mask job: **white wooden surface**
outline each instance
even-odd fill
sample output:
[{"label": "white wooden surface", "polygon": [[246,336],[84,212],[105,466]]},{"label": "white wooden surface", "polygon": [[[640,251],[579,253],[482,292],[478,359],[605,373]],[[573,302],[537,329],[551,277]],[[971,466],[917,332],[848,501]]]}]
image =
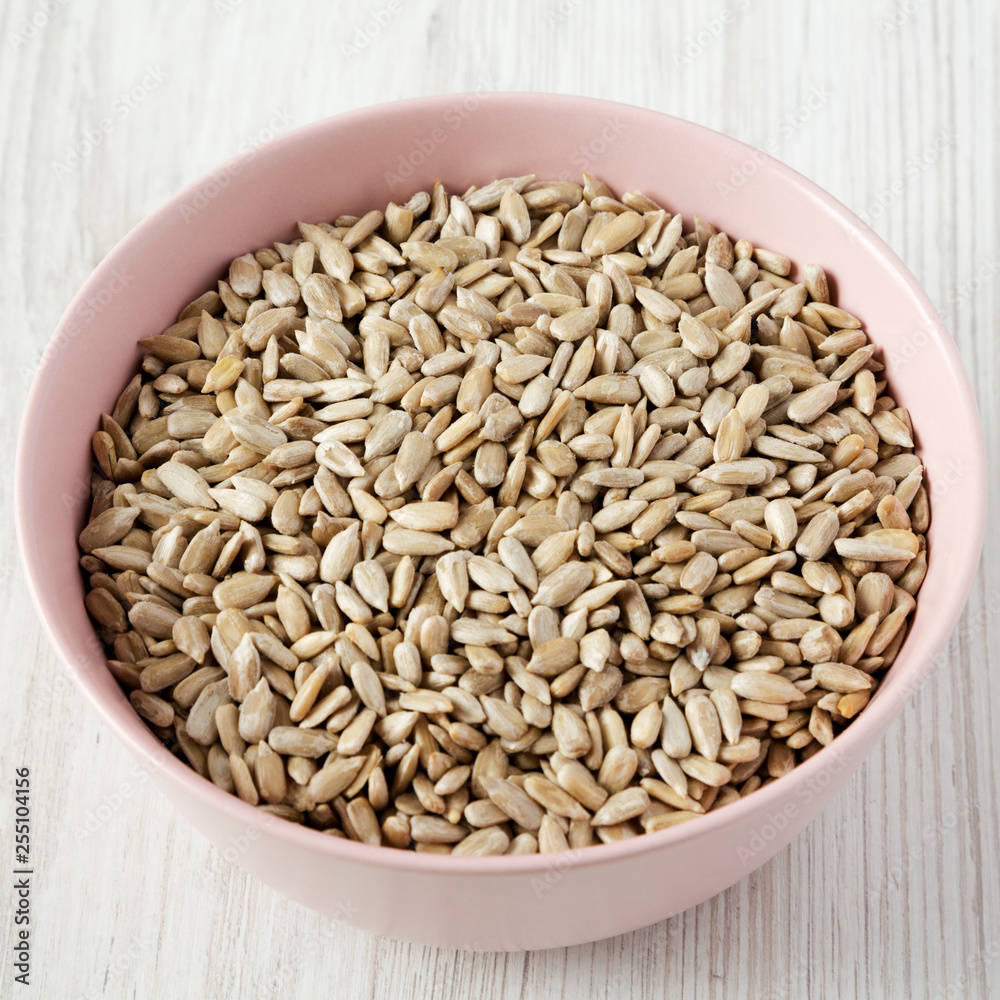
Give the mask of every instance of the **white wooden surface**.
[{"label": "white wooden surface", "polygon": [[[279,4],[253,0],[178,0],[158,5],[115,0],[6,0],[0,6],[0,245],[5,363],[0,372],[0,428],[5,456],[11,457],[30,368],[75,290],[116,240],[172,193],[248,145],[329,114],[408,96],[482,88],[555,91],[613,98],[678,114],[744,139],[801,170],[868,218],[911,267],[950,323],[980,399],[991,456],[998,449],[998,119],[1000,20],[993,0],[861,0],[828,4],[735,0],[701,4],[595,0],[388,1]],[[133,760],[66,683],[22,590],[5,476],[0,514],[0,606],[5,617],[3,722],[0,726],[1,996],[61,998],[342,996],[379,998],[536,997],[976,998],[1000,995],[1000,754],[995,725],[1000,679],[988,660],[1000,639],[1000,540],[994,530],[965,621],[933,676],[833,806],[785,852],[731,890],[667,923],[584,947],[531,954],[472,954],[413,947],[334,926],[243,875],[188,827],[137,770]],[[32,986],[13,984],[10,854],[14,766],[32,767],[36,862]],[[85,134],[106,125],[89,152]],[[97,832],[78,835],[100,813]]]}]

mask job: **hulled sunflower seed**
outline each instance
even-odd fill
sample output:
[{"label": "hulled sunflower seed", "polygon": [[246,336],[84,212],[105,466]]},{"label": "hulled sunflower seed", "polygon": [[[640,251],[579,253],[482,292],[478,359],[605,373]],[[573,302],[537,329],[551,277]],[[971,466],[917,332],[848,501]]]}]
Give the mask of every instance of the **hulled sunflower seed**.
[{"label": "hulled sunflower seed", "polygon": [[161,336],[142,340],[147,357],[93,437],[92,517],[79,535],[87,608],[136,711],[216,785],[272,813],[364,843],[468,856],[549,852],[614,841],[687,821],[779,777],[833,739],[865,706],[901,645],[927,565],[928,498],[909,414],[892,399],[860,320],[832,304],[825,272],[810,264],[793,283],[790,259],[665,211],[637,191],[616,197],[601,181],[539,181],[529,174],[450,194],[439,184],[401,204],[298,228],[300,238],[239,256],[218,288],[198,297]]}]

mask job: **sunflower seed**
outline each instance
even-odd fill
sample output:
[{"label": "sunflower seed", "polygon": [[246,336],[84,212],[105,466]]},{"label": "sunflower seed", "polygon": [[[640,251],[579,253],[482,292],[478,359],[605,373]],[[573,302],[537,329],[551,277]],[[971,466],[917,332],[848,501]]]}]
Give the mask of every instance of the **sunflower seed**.
[{"label": "sunflower seed", "polygon": [[232,260],[226,280],[193,301],[163,334],[141,340],[147,356],[93,436],[92,515],[80,535],[86,607],[109,651],[109,666],[139,714],[219,787],[271,813],[365,843],[464,856],[559,852],[666,828],[722,806],[784,774],[830,741],[864,708],[902,644],[928,562],[929,501],[909,413],[886,394],[885,376],[859,320],[833,304],[824,270],[809,263],[795,283],[790,259],[666,211],[637,191],[617,197],[601,181],[541,181],[524,174],[452,195],[440,184],[402,204],[299,227],[300,237]]}]

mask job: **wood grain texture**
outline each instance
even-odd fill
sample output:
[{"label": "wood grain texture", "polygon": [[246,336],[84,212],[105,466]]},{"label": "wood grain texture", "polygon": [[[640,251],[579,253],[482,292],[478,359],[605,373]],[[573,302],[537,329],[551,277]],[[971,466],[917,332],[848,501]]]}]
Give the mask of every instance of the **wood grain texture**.
[{"label": "wood grain texture", "polygon": [[[978,394],[992,458],[1000,445],[998,337],[998,12],[993,0],[864,0],[820,5],[738,0],[701,4],[572,0],[395,3],[383,0],[275,5],[256,0],[176,0],[168,5],[54,0],[9,0],[0,6],[0,171],[0,218],[5,360],[0,376],[0,437],[10,458],[32,367],[71,296],[116,240],[166,198],[251,143],[327,115],[396,98],[485,87],[595,95],[664,110],[734,135],[794,166],[860,212],[905,260],[947,318]],[[1,995],[61,998],[350,996],[371,998],[534,997],[981,998],[1000,995],[1000,756],[995,725],[1000,675],[990,661],[1000,639],[1000,539],[995,528],[965,619],[934,674],[832,807],[784,852],[734,888],[665,924],[574,949],[526,954],[460,954],[395,943],[333,925],[243,875],[182,820],[66,681],[29,604],[15,553],[9,476],[0,485],[0,604],[5,614],[4,723],[0,732],[0,844],[11,844],[13,767],[32,767],[36,861],[33,986],[12,987],[11,875],[0,875]],[[390,13],[372,38],[357,35],[377,10]]]}]

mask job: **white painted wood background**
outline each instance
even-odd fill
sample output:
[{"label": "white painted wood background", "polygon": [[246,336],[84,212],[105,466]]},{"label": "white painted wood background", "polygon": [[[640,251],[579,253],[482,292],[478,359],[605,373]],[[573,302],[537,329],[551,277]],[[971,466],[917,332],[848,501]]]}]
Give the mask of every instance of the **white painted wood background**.
[{"label": "white painted wood background", "polygon": [[[3,0],[0,4],[0,263],[4,357],[0,375],[0,437],[10,459],[32,364],[74,292],[112,244],[167,197],[248,145],[330,114],[403,97],[476,89],[545,90],[613,98],[681,115],[765,148],[862,212],[905,260],[949,321],[979,397],[992,457],[999,445],[998,329],[1000,17],[994,0],[856,0],[819,4],[740,0],[705,3],[575,0],[299,2],[177,0],[157,5],[118,0]],[[241,874],[195,833],[136,771],[136,764],[68,685],[52,686],[61,671],[26,599],[14,547],[9,476],[3,479],[0,516],[0,600],[4,621],[0,844],[11,845],[13,767],[32,767],[36,863],[32,986],[12,983],[12,876],[0,875],[1,997],[256,998],[313,996],[386,998],[535,997],[971,998],[1000,997],[1000,753],[996,727],[1000,680],[990,655],[1000,642],[1000,539],[994,529],[966,618],[937,671],[830,809],[777,858],[731,890],[667,923],[588,946],[529,954],[471,954],[404,945],[337,927]],[[96,834],[80,839],[73,832],[102,807],[111,814]],[[89,153],[73,154],[103,118],[113,127]]]}]

